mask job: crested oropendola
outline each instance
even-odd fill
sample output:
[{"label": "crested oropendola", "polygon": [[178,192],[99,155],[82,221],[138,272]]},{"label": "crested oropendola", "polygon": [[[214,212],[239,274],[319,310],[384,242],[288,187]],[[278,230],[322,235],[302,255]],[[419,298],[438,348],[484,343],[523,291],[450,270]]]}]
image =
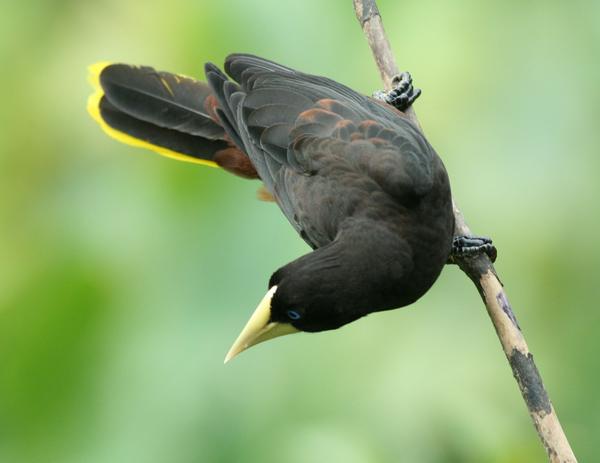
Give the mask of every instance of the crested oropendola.
[{"label": "crested oropendola", "polygon": [[[205,67],[207,83],[147,67],[102,63],[91,66],[91,81],[97,91],[88,100],[88,111],[109,135],[125,143],[146,148],[174,158],[222,168],[243,178],[259,178],[294,228],[314,250],[279,269],[269,278],[269,289],[227,355],[227,361],[248,347],[280,335],[301,331],[314,332],[338,328],[370,313],[406,306],[417,300],[432,286],[453,251],[454,219],[449,179],[443,163],[422,134],[402,113],[421,92],[413,89],[409,74],[399,76],[394,90],[370,98],[330,79],[306,74],[252,55],[232,54],[225,60],[225,73],[209,62]],[[454,249],[463,252],[494,250],[488,240],[460,238]]]}]

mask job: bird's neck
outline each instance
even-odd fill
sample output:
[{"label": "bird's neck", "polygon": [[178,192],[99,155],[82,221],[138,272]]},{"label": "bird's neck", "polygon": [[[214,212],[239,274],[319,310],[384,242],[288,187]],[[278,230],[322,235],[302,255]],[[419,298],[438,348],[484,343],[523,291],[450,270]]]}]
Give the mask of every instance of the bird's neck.
[{"label": "bird's neck", "polygon": [[326,307],[333,313],[339,314],[339,324],[341,325],[372,312],[396,308],[413,302],[425,292],[433,281],[422,289],[417,285],[409,285],[414,267],[411,247],[407,241],[383,225],[369,224],[369,227],[357,227],[343,231],[333,242],[290,263],[274,274],[272,284],[280,282],[286,286],[286,294],[291,298],[298,294],[298,300],[289,300],[285,302],[291,306],[303,304],[302,295],[310,294],[311,303],[317,308]]}]

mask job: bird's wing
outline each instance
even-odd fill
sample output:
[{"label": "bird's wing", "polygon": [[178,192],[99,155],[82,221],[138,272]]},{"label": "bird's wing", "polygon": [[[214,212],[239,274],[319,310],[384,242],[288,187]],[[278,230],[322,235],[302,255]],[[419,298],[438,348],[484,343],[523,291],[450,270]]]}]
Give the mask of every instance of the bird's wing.
[{"label": "bird's wing", "polygon": [[311,238],[299,216],[299,210],[310,205],[303,205],[303,200],[312,195],[307,190],[311,188],[329,190],[327,194],[344,194],[344,189],[330,183],[343,173],[349,181],[366,183],[365,188],[376,186],[401,202],[412,200],[427,193],[433,182],[434,151],[416,128],[398,111],[360,94],[341,84],[326,78],[299,73],[289,68],[250,55],[231,55],[226,59],[225,70],[237,83],[230,81],[225,74],[212,65],[207,65],[207,78],[220,103],[220,116],[229,135],[244,146],[261,179],[274,195],[289,220],[311,245],[323,241],[321,237]]}]

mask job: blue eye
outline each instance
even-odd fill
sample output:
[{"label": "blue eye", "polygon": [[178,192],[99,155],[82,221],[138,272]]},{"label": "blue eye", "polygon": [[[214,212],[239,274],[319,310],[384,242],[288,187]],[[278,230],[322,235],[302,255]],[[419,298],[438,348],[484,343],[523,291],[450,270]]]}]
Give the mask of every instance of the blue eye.
[{"label": "blue eye", "polygon": [[301,314],[294,310],[288,310],[286,313],[289,319],[290,318],[292,320],[297,320],[301,318]]}]

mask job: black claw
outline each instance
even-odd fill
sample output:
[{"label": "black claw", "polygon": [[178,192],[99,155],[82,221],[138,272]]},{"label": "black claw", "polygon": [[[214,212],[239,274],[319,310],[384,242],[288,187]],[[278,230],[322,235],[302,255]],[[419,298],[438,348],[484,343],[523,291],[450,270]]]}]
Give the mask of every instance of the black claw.
[{"label": "black claw", "polygon": [[465,236],[456,236],[453,241],[451,255],[448,262],[454,263],[456,258],[469,257],[482,253],[487,254],[491,261],[495,262],[497,255],[497,251],[491,239],[483,237]]},{"label": "black claw", "polygon": [[393,106],[400,111],[406,111],[421,94],[421,90],[413,88],[411,75],[407,72],[403,72],[392,79],[392,84],[394,88],[388,92],[382,91],[376,92],[373,96],[378,99],[387,103]]}]

